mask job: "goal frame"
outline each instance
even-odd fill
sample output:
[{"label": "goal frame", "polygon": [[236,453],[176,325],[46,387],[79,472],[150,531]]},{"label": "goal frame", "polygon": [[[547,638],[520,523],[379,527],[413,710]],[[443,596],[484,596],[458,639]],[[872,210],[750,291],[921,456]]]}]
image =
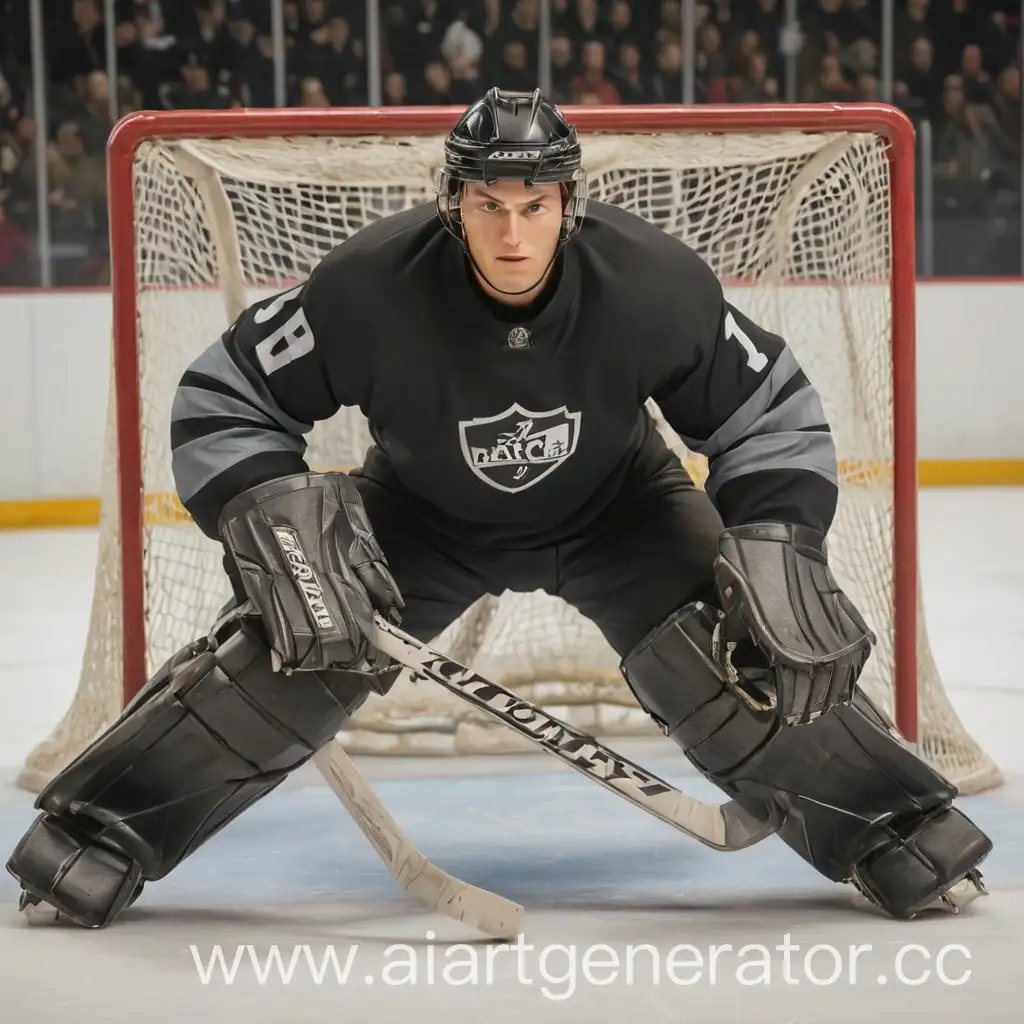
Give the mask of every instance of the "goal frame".
[{"label": "goal frame", "polygon": [[[876,134],[885,140],[889,171],[890,213],[890,291],[892,318],[893,475],[894,722],[908,743],[918,742],[917,615],[917,569],[918,565],[916,396],[915,241],[914,183],[915,133],[911,122],[899,109],[882,103],[666,106],[563,106],[562,111],[583,137],[592,132],[651,134],[686,133],[859,132]],[[134,159],[139,145],[150,139],[261,137],[308,135],[359,136],[445,135],[465,110],[461,107],[324,108],[140,111],[126,115],[114,126],[107,147],[114,373],[117,453],[122,621],[122,699],[127,705],[147,679],[143,537],[145,500],[142,472],[141,406],[137,341],[136,242]]]}]

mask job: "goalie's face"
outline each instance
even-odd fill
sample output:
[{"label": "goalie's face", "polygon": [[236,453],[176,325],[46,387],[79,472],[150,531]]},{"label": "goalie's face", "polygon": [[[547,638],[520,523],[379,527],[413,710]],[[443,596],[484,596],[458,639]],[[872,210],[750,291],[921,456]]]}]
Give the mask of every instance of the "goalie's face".
[{"label": "goalie's face", "polygon": [[522,182],[504,181],[489,185],[467,182],[460,203],[464,234],[481,286],[496,299],[507,303],[524,304],[535,298],[546,282],[558,244],[562,219],[563,195],[559,184],[539,184],[529,188]]}]

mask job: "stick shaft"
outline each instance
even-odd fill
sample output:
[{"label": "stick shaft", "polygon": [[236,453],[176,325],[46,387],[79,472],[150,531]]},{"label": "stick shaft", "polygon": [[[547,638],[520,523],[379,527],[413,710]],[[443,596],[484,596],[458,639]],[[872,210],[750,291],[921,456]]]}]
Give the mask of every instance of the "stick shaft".
[{"label": "stick shaft", "polygon": [[424,906],[471,925],[493,937],[512,940],[519,934],[524,912],[522,906],[496,894],[469,884],[445,872],[427,859],[409,839],[357,768],[340,743],[334,740],[316,753],[314,761],[330,787],[383,860],[392,875],[408,896]]},{"label": "stick shaft", "polygon": [[541,749],[640,808],[716,850],[729,851],[746,848],[775,833],[781,823],[781,810],[765,807],[766,819],[758,818],[731,800],[717,806],[694,799],[588,735],[424,644],[377,615],[375,619],[374,645],[421,677],[427,678],[490,714],[538,745]]}]

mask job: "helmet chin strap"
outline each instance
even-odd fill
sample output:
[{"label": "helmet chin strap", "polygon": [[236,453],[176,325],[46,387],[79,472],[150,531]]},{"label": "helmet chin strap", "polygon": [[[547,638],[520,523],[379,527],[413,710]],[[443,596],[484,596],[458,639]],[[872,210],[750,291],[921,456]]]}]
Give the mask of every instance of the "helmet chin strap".
[{"label": "helmet chin strap", "polygon": [[500,288],[489,279],[477,262],[471,250],[464,227],[462,231],[464,249],[477,273],[490,287],[500,294],[512,297],[524,295],[534,290],[543,282],[562,248],[562,244],[557,245],[555,251],[537,280],[531,285],[519,291],[509,291]]}]

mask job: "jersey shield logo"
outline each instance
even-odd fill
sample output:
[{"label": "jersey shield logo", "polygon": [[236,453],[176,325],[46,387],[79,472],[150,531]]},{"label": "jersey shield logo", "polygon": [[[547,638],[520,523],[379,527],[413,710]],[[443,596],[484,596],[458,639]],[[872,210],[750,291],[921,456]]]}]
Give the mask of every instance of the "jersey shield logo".
[{"label": "jersey shield logo", "polygon": [[576,449],[580,430],[582,413],[568,411],[566,406],[547,412],[531,412],[516,403],[497,415],[458,422],[463,454],[471,470],[481,479],[494,488],[513,493],[529,488],[549,475],[571,456]]}]

